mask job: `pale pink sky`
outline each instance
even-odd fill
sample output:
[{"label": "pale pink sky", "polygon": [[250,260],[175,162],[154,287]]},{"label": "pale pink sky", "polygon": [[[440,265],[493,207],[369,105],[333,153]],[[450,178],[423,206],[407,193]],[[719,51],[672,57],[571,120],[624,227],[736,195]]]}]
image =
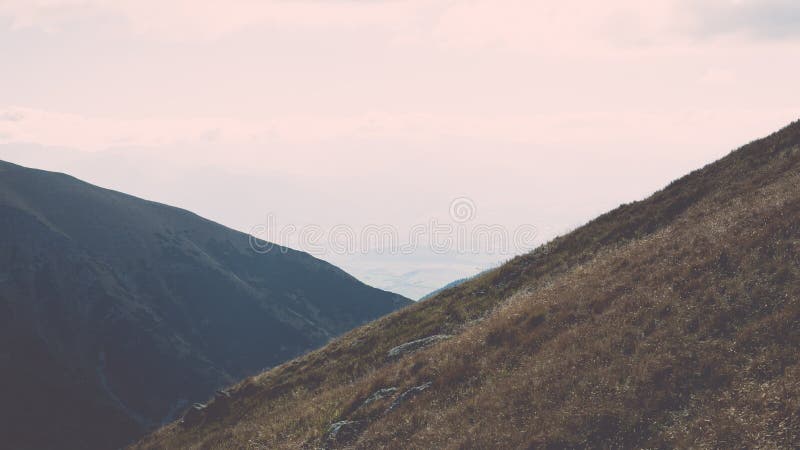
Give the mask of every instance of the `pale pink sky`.
[{"label": "pale pink sky", "polygon": [[[641,198],[675,178],[800,117],[800,3],[789,0],[612,0],[603,2],[522,0],[280,0],[276,1],[80,0],[0,0],[0,159],[69,173],[98,184],[186,208],[245,232],[274,213],[281,223],[320,225],[390,223],[404,230],[427,218],[446,216],[451,199],[466,195],[477,204],[477,221],[510,227],[533,223],[543,241],[623,202]],[[332,257],[326,257],[370,283],[414,296],[509,256],[496,255],[399,258]]]}]

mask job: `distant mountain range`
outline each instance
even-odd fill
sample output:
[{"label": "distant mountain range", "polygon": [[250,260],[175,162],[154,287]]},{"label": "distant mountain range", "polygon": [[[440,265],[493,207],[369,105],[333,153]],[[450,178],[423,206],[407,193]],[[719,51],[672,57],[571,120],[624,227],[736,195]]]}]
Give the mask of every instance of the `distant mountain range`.
[{"label": "distant mountain range", "polygon": [[174,419],[192,403],[209,398],[215,390],[301,354],[358,325],[413,303],[404,297],[367,286],[336,267],[304,253],[276,246],[269,253],[256,253],[250,246],[250,237],[183,210],[93,186],[66,175],[26,168],[0,161],[0,394],[0,447],[18,449],[104,449],[120,447],[155,426]]},{"label": "distant mountain range", "polygon": [[531,252],[414,305],[353,330],[324,347],[230,387],[230,396],[215,399],[189,421],[172,423],[135,444],[134,449],[284,448],[421,449],[729,448],[800,449],[800,121],[676,181],[647,199],[624,205]]},{"label": "distant mountain range", "polygon": [[421,297],[418,301],[424,301],[435,297],[441,293],[445,291],[456,287],[475,278],[477,278],[486,273],[490,272],[493,269],[487,269],[473,276],[458,279],[450,282],[440,288],[433,291],[428,294]]},{"label": "distant mountain range", "polygon": [[448,289],[453,288],[469,280],[471,278],[462,278],[453,281],[447,284],[440,288],[435,290],[428,294],[420,298],[419,301],[423,301],[434,297],[440,293]]}]

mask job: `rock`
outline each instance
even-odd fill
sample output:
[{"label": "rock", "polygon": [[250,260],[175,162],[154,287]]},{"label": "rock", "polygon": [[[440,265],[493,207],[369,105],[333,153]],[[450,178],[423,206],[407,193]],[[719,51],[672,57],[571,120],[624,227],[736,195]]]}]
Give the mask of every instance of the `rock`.
[{"label": "rock", "polygon": [[356,426],[360,422],[345,420],[334,423],[330,426],[324,440],[334,442],[343,442],[355,436],[357,432]]},{"label": "rock", "polygon": [[395,387],[391,387],[387,388],[383,388],[379,390],[374,393],[363,402],[361,406],[362,407],[366,406],[375,401],[377,401],[389,396],[393,395],[399,390]]},{"label": "rock", "polygon": [[419,394],[427,389],[432,386],[432,382],[427,382],[423,384],[409,389],[402,393],[387,409],[384,413],[388,413],[390,412],[399,406],[405,401],[410,399]]},{"label": "rock", "polygon": [[392,348],[387,354],[388,358],[397,358],[404,355],[412,353],[435,343],[453,337],[450,335],[435,335],[431,336],[405,343],[399,346]]},{"label": "rock", "polygon": [[229,411],[229,403],[232,397],[230,392],[226,390],[219,390],[215,392],[214,398],[205,404],[201,403],[196,403],[191,406],[184,415],[180,422],[184,427],[191,427],[205,420],[217,420],[223,417]]},{"label": "rock", "polygon": [[180,422],[183,426],[190,427],[196,425],[201,422],[205,415],[206,405],[201,403],[195,403],[190,407],[184,415]]}]

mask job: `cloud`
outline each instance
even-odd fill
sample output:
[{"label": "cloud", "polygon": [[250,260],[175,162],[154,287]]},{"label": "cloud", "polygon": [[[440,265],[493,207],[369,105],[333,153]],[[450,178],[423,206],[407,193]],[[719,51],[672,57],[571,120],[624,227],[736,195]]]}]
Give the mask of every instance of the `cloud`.
[{"label": "cloud", "polygon": [[753,39],[787,39],[800,36],[800,3],[796,0],[652,0],[645,2],[638,0],[618,0],[603,2],[587,2],[580,0],[506,0],[502,2],[491,0],[473,0],[453,3],[442,12],[432,32],[435,41],[446,47],[468,49],[472,48],[499,49],[531,53],[581,53],[660,46],[696,47],[701,40],[730,35]]},{"label": "cloud", "polygon": [[630,0],[588,3],[580,0],[563,0],[556,2],[541,0],[509,0],[502,2],[486,0],[455,3],[443,13],[433,33],[445,46],[503,48],[515,51],[555,52],[572,51],[584,52],[601,47],[617,46],[620,42],[647,41],[656,40],[673,28],[677,15],[673,1],[656,0],[645,2]]},{"label": "cloud", "polygon": [[702,36],[714,36],[734,34],[743,34],[751,37],[773,39],[795,38],[800,36],[800,3],[795,0],[708,0],[700,2],[691,2],[687,0],[686,5],[695,17],[694,31]]},{"label": "cloud", "polygon": [[581,0],[448,0],[395,0],[373,1],[345,0],[72,0],[5,0],[0,3],[0,16],[10,19],[12,29],[35,28],[56,32],[71,24],[124,23],[126,31],[152,39],[187,41],[208,41],[251,28],[288,29],[294,30],[372,27],[391,34],[395,43],[433,45],[451,49],[500,49],[521,52],[593,51],[610,47],[632,47],[696,42],[697,38],[706,38],[732,34],[755,38],[785,39],[800,36],[800,4],[795,0],[615,0],[604,2],[588,2]]},{"label": "cloud", "polygon": [[122,19],[129,29],[139,35],[177,40],[205,40],[214,39],[252,26],[291,27],[320,27],[329,28],[363,26],[397,26],[413,15],[427,2],[418,0],[401,0],[372,2],[349,0],[326,1],[322,0],[207,0],[201,1],[179,0],[45,0],[6,0],[0,4],[0,16],[10,17],[12,28],[37,28],[49,31],[57,31],[65,26],[78,21],[112,19]]},{"label": "cloud", "polygon": [[[446,161],[449,157],[468,158],[459,148],[465,141],[477,148],[528,148],[532,149],[570,148],[574,155],[593,154],[599,149],[628,148],[655,141],[662,145],[685,146],[688,152],[697,147],[684,145],[699,133],[714,134],[708,130],[741,129],[741,140],[751,137],[755,117],[763,132],[794,119],[797,111],[789,108],[755,111],[751,109],[686,109],[674,111],[648,112],[638,110],[595,112],[484,115],[472,114],[382,113],[346,116],[288,116],[277,119],[241,120],[229,118],[181,118],[115,119],[28,109],[13,108],[0,111],[0,115],[25,114],[26,120],[16,122],[0,122],[0,134],[15,142],[68,147],[93,152],[114,148],[134,148],[176,161],[191,160],[197,163],[248,166],[252,161],[291,171],[316,167],[324,173],[329,169],[319,161],[335,160],[343,165],[352,164],[361,165],[399,157],[412,161],[427,161],[430,148],[441,147],[439,160]],[[397,148],[405,148],[403,155],[393,153]],[[493,163],[502,165],[503,157]]]},{"label": "cloud", "polygon": [[23,120],[24,116],[25,115],[18,111],[9,110],[11,111],[0,111],[0,121],[17,122]]}]

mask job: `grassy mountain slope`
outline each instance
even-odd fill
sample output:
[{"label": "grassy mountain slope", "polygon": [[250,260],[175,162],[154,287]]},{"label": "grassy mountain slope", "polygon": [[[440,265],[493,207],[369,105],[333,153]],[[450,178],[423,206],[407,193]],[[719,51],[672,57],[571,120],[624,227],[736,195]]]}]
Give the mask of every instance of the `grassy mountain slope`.
[{"label": "grassy mountain slope", "polygon": [[152,428],[172,419],[193,402],[206,398],[219,388],[326,343],[329,338],[410,303],[402,297],[366,286],[336,267],[301,252],[278,248],[263,255],[253,251],[246,235],[201,218],[189,212],[89,185],[66,175],[36,170],[0,162],[0,366],[3,376],[0,391],[4,406],[0,411],[0,448],[112,448],[122,446]]},{"label": "grassy mountain slope", "polygon": [[[353,330],[327,346],[235,385],[230,399],[215,400],[208,406],[215,412],[193,427],[172,423],[133,446],[144,449],[199,448],[560,448],[607,447],[668,448],[792,448],[800,444],[800,231],[800,121],[679,180],[644,201],[624,205],[526,255],[430,299]],[[440,333],[454,336],[395,359],[386,353],[400,344]]]}]

